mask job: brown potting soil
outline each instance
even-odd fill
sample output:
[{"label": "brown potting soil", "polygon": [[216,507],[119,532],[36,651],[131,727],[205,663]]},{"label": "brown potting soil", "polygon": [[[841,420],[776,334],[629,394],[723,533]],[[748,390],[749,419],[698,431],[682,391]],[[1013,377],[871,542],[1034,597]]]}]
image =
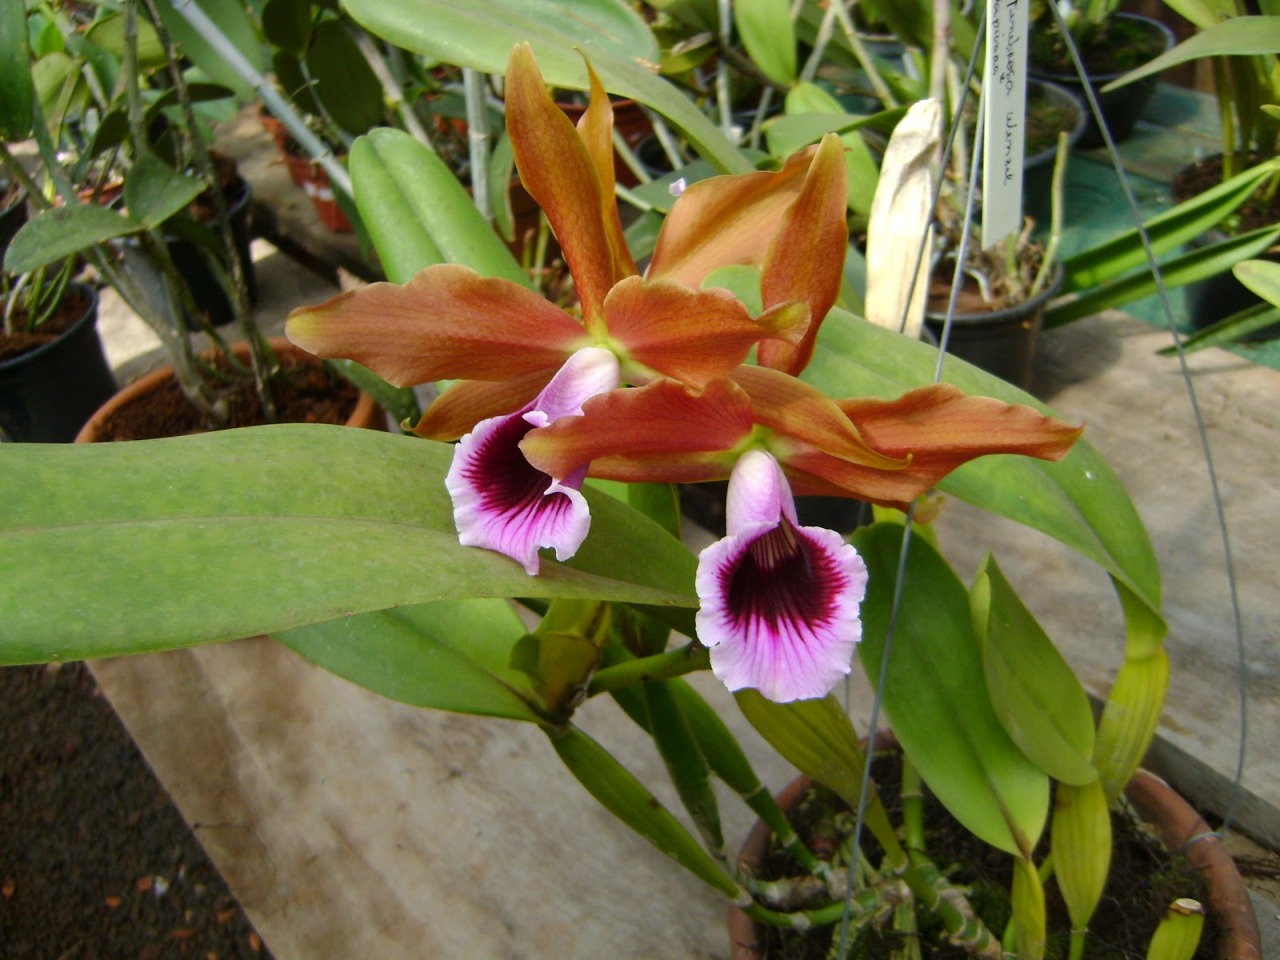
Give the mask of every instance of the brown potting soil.
[{"label": "brown potting soil", "polygon": [[[1170,855],[1156,838],[1129,817],[1113,814],[1113,857],[1103,897],[1089,926],[1089,942],[1085,954],[1115,960],[1144,960],[1150,938],[1172,899],[1186,895],[1204,900],[1198,875],[1183,857]],[[931,858],[954,886],[967,892],[971,904],[997,938],[1002,935],[1011,913],[1008,893],[1012,879],[1012,858],[980,841],[951,818],[939,802],[925,790],[926,848]],[[848,809],[828,791],[812,791],[789,817],[797,832],[815,851],[834,850],[838,840],[835,824],[848,824],[848,820],[832,818],[834,809]],[[801,934],[775,927],[765,927],[766,955],[771,960],[827,960],[838,925]],[[1045,949],[1048,960],[1067,957],[1067,933],[1071,925],[1060,896],[1051,880],[1046,886],[1049,939]],[[873,760],[873,777],[893,823],[901,823],[901,807],[898,795],[900,766],[893,756]],[[881,959],[902,942],[886,927],[868,929],[851,956]],[[960,960],[970,955],[942,941],[940,929],[922,928],[922,942],[932,945],[931,960]],[[771,845],[762,876],[773,878],[798,875],[799,870],[786,852]],[[1213,925],[1207,922],[1194,960],[1211,960],[1216,955]],[[881,855],[878,845],[869,840],[863,842],[874,864]]]},{"label": "brown potting soil", "polygon": [[[271,393],[277,408],[275,422],[343,424],[351,414],[360,394],[354,385],[313,364],[282,358],[282,370],[270,382]],[[157,389],[122,407],[103,423],[98,442],[178,436],[209,431],[213,427],[187,399],[175,379],[166,382]],[[226,428],[258,425],[267,422],[262,402],[249,378],[241,377],[228,387],[227,400],[229,416]]]},{"label": "brown potting soil", "polygon": [[8,960],[270,960],[270,954],[130,738],[83,664],[0,668],[0,954]]},{"label": "brown potting soil", "polygon": [[20,309],[15,311],[14,333],[6,334],[0,329],[0,361],[16,357],[53,341],[68,330],[83,316],[85,308],[85,295],[77,289],[69,289],[59,303],[53,314],[32,331],[22,329],[26,323],[26,312]]}]

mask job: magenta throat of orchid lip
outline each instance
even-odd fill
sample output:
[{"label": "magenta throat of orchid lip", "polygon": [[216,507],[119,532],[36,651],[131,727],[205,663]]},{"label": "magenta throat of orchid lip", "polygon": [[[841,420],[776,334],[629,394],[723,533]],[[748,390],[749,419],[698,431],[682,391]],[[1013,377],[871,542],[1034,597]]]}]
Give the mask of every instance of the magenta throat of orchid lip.
[{"label": "magenta throat of orchid lip", "polygon": [[808,542],[804,532],[784,516],[778,526],[755,538],[740,555],[737,562],[726,567],[721,574],[730,619],[737,629],[749,629],[762,622],[772,632],[791,624],[806,623],[810,629],[828,624],[835,614],[835,598],[844,585],[846,577],[826,551]]},{"label": "magenta throat of orchid lip", "polygon": [[519,442],[535,427],[520,416],[510,416],[487,438],[463,476],[479,490],[482,507],[486,510],[505,515],[536,508],[541,512],[552,508],[558,501],[567,507],[570,501],[567,495],[560,493],[546,494],[553,477],[532,466],[520,451]]}]

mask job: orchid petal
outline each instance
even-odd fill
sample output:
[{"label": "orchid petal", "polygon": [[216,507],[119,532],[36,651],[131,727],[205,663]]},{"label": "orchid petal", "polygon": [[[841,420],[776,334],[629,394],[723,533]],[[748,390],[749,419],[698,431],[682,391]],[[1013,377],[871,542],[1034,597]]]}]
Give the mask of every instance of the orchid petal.
[{"label": "orchid petal", "polygon": [[587,343],[586,332],[574,318],[532,291],[506,280],[483,277],[466,267],[445,264],[427,267],[403,285],[380,283],[338,295],[322,305],[295,309],[289,316],[285,331],[292,342],[318,356],[348,358],[365,365],[396,386],[410,386],[442,379],[501,380],[559,367],[574,349]]},{"label": "orchid petal", "polygon": [[521,563],[531,576],[539,571],[539,548],[552,547],[561,561],[572,557],[585,539],[590,525],[589,509],[579,490],[586,473],[584,465],[555,478],[534,468],[524,457],[519,446],[523,437],[538,426],[580,413],[583,403],[598,392],[614,390],[618,384],[618,364],[611,352],[598,348],[588,348],[575,352],[526,410],[485,420],[459,442],[445,484],[452,498],[460,543],[499,551]]},{"label": "orchid petal", "polygon": [[613,260],[613,279],[614,283],[637,273],[625,236],[618,210],[615,192],[616,183],[613,140],[614,118],[612,104],[600,80],[588,61],[586,65],[590,82],[590,97],[588,106],[578,121],[577,128],[597,173],[602,203],[602,219]]},{"label": "orchid petal", "polygon": [[833,134],[824,138],[811,163],[799,195],[788,210],[781,226],[771,242],[762,273],[762,296],[766,308],[789,301],[802,301],[808,305],[811,320],[802,340],[796,345],[775,341],[761,342],[758,359],[761,365],[798,375],[811,359],[821,323],[837,297],[843,276],[844,254],[848,241],[846,217],[847,199],[847,174],[840,140]]},{"label": "orchid petal", "polygon": [[[731,378],[743,388],[751,399],[754,421],[773,430],[785,442],[794,441],[819,449],[829,456],[853,463],[890,471],[903,470],[908,464],[907,458],[886,455],[869,444],[839,406],[815,388],[787,374],[761,367],[743,366],[734,371]],[[790,466],[790,458],[783,460]]]},{"label": "orchid petal", "polygon": [[742,302],[724,289],[693,290],[670,282],[646,282],[635,276],[622,281],[610,292],[605,304],[609,336],[623,348],[630,359],[648,369],[683,382],[699,390],[711,380],[731,372],[745,360],[751,347],[763,337],[775,334],[754,320]]},{"label": "orchid petal", "polygon": [[587,329],[594,334],[601,334],[603,301],[614,280],[614,264],[602,214],[602,193],[594,162],[572,122],[554,102],[547,89],[528,43],[522,43],[513,48],[506,79],[507,129],[522,183],[545,213],[560,244],[580,300]]},{"label": "orchid petal", "polygon": [[713,270],[734,264],[762,266],[773,236],[791,204],[799,197],[812,154],[811,150],[789,158],[780,171],[717,176],[690,185],[673,206],[660,231],[647,275],[655,279],[667,279],[696,289]]},{"label": "orchid petal", "polygon": [[729,380],[713,380],[701,395],[692,396],[676,381],[660,380],[643,387],[617,390],[584,403],[582,417],[566,418],[528,435],[521,445],[524,455],[539,469],[556,476],[590,462],[592,476],[623,481],[693,482],[727,477],[736,457],[731,451],[750,436],[752,428],[751,406],[746,394]]},{"label": "orchid petal", "polygon": [[503,381],[464,381],[453,384],[432,402],[412,430],[416,436],[439,441],[454,441],[472,429],[479,421],[525,408],[546,386],[554,374],[554,370],[544,370]]},{"label": "orchid petal", "polygon": [[799,493],[826,493],[832,486],[872,502],[901,508],[931,488],[950,472],[975,457],[991,454],[1018,454],[1056,461],[1066,454],[1083,430],[1042,414],[1028,406],[1007,404],[992,398],[968,396],[952,385],[934,384],[908,392],[897,400],[857,399],[836,401],[838,406],[855,425],[867,443],[886,455],[911,458],[904,470],[885,472],[836,458],[819,449],[800,444],[788,452],[785,466]]},{"label": "orchid petal", "polygon": [[699,640],[711,649],[712,672],[732,691],[755,687],[768,699],[780,702],[823,697],[850,671],[854,648],[861,636],[859,606],[866,588],[866,568],[855,549],[830,529],[796,526],[792,495],[778,464],[770,455],[754,450],[742,456],[730,479],[728,536],[705,549],[700,556],[695,585],[701,602],[696,621]]},{"label": "orchid petal", "polygon": [[873,447],[890,456],[911,456],[913,469],[940,469],[945,473],[978,456],[995,453],[1018,454],[1054,461],[1061,460],[1084,431],[1023,404],[1011,404],[989,397],[967,395],[951,384],[937,384],[915,389],[892,401],[864,398],[835,401]]}]

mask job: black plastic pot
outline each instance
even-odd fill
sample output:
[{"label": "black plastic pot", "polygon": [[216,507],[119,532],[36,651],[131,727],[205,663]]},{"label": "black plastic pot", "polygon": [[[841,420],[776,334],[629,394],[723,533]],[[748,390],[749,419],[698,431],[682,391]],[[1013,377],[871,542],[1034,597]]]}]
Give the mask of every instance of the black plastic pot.
[{"label": "black plastic pot", "polygon": [[82,283],[70,286],[86,299],[83,314],[70,329],[57,339],[27,352],[0,362],[0,435],[7,440],[23,442],[71,442],[85,422],[117,389],[97,330],[98,302],[96,291]]},{"label": "black plastic pot", "polygon": [[[1129,70],[1122,70],[1090,74],[1088,80],[1092,86],[1105,122],[1114,141],[1120,142],[1131,133],[1153,95],[1159,80],[1158,74],[1103,94],[1098,91]],[[1086,125],[1079,144],[1083,147],[1100,147],[1105,141],[1088,105],[1084,82],[1073,72],[1036,62],[1036,37],[1033,33],[1031,48],[1031,64],[1028,71],[1032,78],[1050,81],[1070,91],[1085,105]],[[1162,38],[1163,46],[1156,55],[1171,49],[1175,41],[1172,31],[1159,21],[1136,14],[1116,12],[1110,20],[1122,29],[1138,29]]]},{"label": "black plastic pot", "polygon": [[[1008,308],[982,313],[958,313],[954,316],[946,351],[1025,390],[1030,388],[1035,354],[1045,306],[1060,291],[1063,281],[1063,272],[1060,264],[1055,267],[1052,280],[1034,299]],[[925,318],[926,327],[941,343],[945,314],[928,312]]]},{"label": "black plastic pot", "polygon": [[[170,255],[177,269],[186,279],[197,305],[206,312],[214,326],[223,326],[234,321],[235,313],[225,291],[210,268],[206,259],[207,255],[195,241],[171,235],[167,240]],[[251,195],[247,182],[240,178],[227,197],[228,213],[234,245],[251,303],[256,302],[257,296],[256,276],[250,250],[249,214]],[[202,325],[198,317],[185,317],[189,329],[198,330]],[[218,227],[214,225],[198,225],[197,229],[216,231]]]},{"label": "black plastic pot", "polygon": [[[1051,211],[1052,176],[1057,153],[1056,143],[1025,155],[1023,166],[1023,204],[1026,214],[1039,222],[1048,222]],[[1062,110],[1068,150],[1081,141],[1086,129],[1087,109],[1075,94],[1051,81],[1036,80],[1029,84],[1027,94],[1027,111],[1029,116],[1037,107],[1037,103],[1046,103],[1053,109]],[[1071,118],[1067,127],[1068,113]]]}]

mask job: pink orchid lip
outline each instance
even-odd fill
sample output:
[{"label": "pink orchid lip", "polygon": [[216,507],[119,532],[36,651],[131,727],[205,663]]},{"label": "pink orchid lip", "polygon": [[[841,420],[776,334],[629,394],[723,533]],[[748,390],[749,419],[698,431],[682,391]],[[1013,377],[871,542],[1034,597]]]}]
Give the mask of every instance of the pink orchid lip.
[{"label": "pink orchid lip", "polygon": [[850,670],[854,647],[861,638],[859,605],[866,590],[866,567],[854,548],[833,531],[822,528],[797,526],[792,493],[776,460],[766,452],[750,451],[740,458],[729,482],[728,535],[701,552],[695,584],[701,603],[696,622],[699,640],[711,649],[712,671],[731,691],[751,687],[779,703],[825,696]]},{"label": "pink orchid lip", "polygon": [[454,516],[461,544],[495,550],[521,563],[531,576],[540,571],[539,549],[552,547],[559,561],[571,559],[586,538],[590,523],[589,507],[579,490],[587,472],[585,463],[559,479],[532,467],[518,448],[527,432],[566,416],[581,415],[583,403],[592,396],[617,388],[620,379],[617,357],[603,348],[589,347],[575,352],[533,402],[516,413],[485,419],[459,441],[445,484],[454,502]]}]

